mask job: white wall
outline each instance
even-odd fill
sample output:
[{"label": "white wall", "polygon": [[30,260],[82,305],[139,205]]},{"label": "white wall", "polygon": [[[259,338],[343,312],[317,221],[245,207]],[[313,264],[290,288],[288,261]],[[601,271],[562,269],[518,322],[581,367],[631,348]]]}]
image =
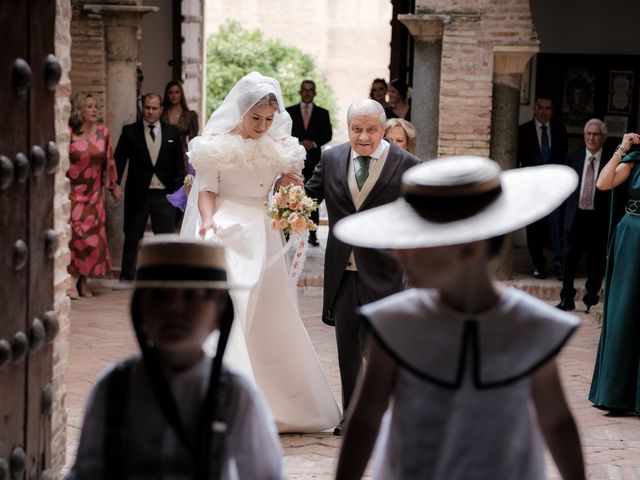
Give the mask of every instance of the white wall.
[{"label": "white wall", "polygon": [[388,78],[391,32],[390,22],[392,10],[390,0],[233,0],[207,0],[205,34],[209,35],[228,19],[238,20],[246,29],[259,28],[268,37],[296,46],[314,58],[319,69],[325,73],[334,92],[339,111],[340,125],[334,125],[334,143],[346,142],[346,109],[353,100],[368,97],[370,84],[373,78],[379,77]]}]

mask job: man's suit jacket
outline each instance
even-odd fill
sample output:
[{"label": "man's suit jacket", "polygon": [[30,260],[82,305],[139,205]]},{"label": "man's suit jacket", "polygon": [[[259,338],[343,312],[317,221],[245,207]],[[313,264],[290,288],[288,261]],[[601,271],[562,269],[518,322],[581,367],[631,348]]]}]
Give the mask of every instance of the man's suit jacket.
[{"label": "man's suit jacket", "polygon": [[309,140],[315,142],[318,147],[307,150],[305,165],[303,171],[303,175],[306,180],[310,179],[321,156],[321,147],[330,141],[332,137],[332,130],[329,113],[327,110],[314,104],[307,129],[304,128],[304,123],[300,104],[287,107],[286,109],[292,119],[292,135],[300,140]]},{"label": "man's suit jacket", "polygon": [[525,167],[546,164],[544,163],[564,164],[567,152],[567,136],[565,128],[561,123],[551,120],[550,125],[550,133],[551,149],[550,158],[548,162],[543,161],[542,155],[536,131],[535,119],[518,126],[518,138],[517,161],[519,167]]},{"label": "man's suit jacket", "polygon": [[[332,308],[351,250],[353,249],[360,279],[374,300],[379,299],[402,290],[402,271],[388,253],[373,249],[353,247],[338,240],[333,233],[333,227],[338,220],[357,212],[348,185],[348,175],[354,175],[350,162],[351,150],[350,144],[346,143],[324,151],[311,179],[305,185],[307,194],[320,202],[325,199],[329,221],[329,232],[325,256],[324,279],[323,322],[334,326]],[[362,211],[395,201],[399,197],[401,185],[401,176],[408,169],[418,164],[421,160],[391,143],[386,160],[379,177],[358,211]]]},{"label": "man's suit jacket", "polygon": [[125,224],[146,196],[151,179],[154,172],[169,192],[173,192],[181,186],[185,176],[183,155],[179,132],[176,126],[161,121],[162,142],[155,167],[152,163],[145,139],[143,122],[139,121],[124,126],[114,154],[116,162],[119,183],[121,180],[128,161],[129,165],[125,189]]},{"label": "man's suit jacket", "polygon": [[[565,232],[570,232],[573,226],[575,215],[579,205],[580,190],[583,182],[583,172],[586,154],[586,147],[570,151],[567,156],[567,165],[574,169],[579,177],[578,188],[566,199],[565,204],[564,227]],[[596,230],[606,236],[609,224],[611,199],[612,191],[603,191],[596,189],[594,200],[594,205],[596,217],[596,224],[593,226],[595,234]],[[596,181],[600,172],[611,156],[612,152],[605,148],[602,152],[598,171],[594,176]]]}]

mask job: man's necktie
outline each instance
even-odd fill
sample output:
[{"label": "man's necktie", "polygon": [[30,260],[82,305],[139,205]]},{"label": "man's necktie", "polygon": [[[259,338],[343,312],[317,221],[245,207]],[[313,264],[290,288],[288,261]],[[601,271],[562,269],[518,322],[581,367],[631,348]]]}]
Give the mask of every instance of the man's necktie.
[{"label": "man's necktie", "polygon": [[303,108],[303,122],[305,130],[308,128],[310,118],[309,105],[304,103]]},{"label": "man's necktie", "polygon": [[579,208],[583,210],[590,210],[594,209],[594,193],[595,171],[595,157],[591,156],[588,161],[588,164],[583,181],[583,186],[579,202]]},{"label": "man's necktie", "polygon": [[360,169],[356,173],[356,182],[359,190],[361,190],[367,179],[369,175],[369,170],[370,156],[358,156],[357,160],[360,165]]},{"label": "man's necktie", "polygon": [[155,142],[156,137],[155,130],[155,125],[153,124],[149,124],[148,126],[150,131],[150,135],[153,141]]},{"label": "man's necktie", "polygon": [[547,125],[541,125],[541,150],[542,156],[544,163],[548,163],[550,157],[551,149],[550,151],[549,137],[547,131]]}]

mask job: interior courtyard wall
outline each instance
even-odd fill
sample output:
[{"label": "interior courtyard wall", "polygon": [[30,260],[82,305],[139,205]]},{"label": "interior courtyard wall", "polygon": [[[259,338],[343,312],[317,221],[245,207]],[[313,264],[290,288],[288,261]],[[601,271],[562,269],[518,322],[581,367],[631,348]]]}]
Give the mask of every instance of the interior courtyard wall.
[{"label": "interior courtyard wall", "polygon": [[72,14],[70,30],[72,40],[71,45],[71,56],[74,60],[70,74],[73,93],[90,93],[96,100],[99,112],[99,122],[103,122],[107,117],[106,104],[106,75],[107,71],[106,60],[105,27],[102,14],[84,10],[83,6],[89,2],[81,0],[71,0]]},{"label": "interior courtyard wall", "polygon": [[143,16],[141,24],[142,33],[140,45],[140,62],[145,78],[143,84],[143,93],[153,92],[163,96],[165,84],[173,79],[173,69],[169,63],[173,57],[172,45],[173,37],[172,0],[144,0],[144,5],[158,7],[160,11]]},{"label": "interior courtyard wall", "polygon": [[442,56],[439,119],[438,155],[465,154],[469,153],[489,155],[492,131],[491,118],[494,75],[494,54],[496,47],[536,46],[538,42],[532,21],[528,0],[417,0],[416,14],[443,15],[444,27],[442,42]]},{"label": "interior courtyard wall", "polygon": [[62,76],[56,90],[55,101],[55,125],[56,141],[60,154],[60,163],[55,177],[54,218],[54,229],[59,235],[59,245],[54,262],[54,307],[58,316],[60,329],[53,346],[53,368],[52,381],[54,393],[54,400],[52,414],[52,468],[58,478],[65,463],[67,415],[65,407],[66,392],[65,375],[67,369],[69,356],[69,321],[70,301],[66,294],[68,278],[67,267],[69,260],[69,252],[68,245],[70,230],[67,222],[70,214],[69,183],[65,174],[69,167],[68,150],[68,119],[70,110],[69,101],[71,86],[69,74],[71,67],[71,39],[70,26],[72,19],[72,8],[69,0],[56,0],[55,38],[55,54],[62,68]]}]

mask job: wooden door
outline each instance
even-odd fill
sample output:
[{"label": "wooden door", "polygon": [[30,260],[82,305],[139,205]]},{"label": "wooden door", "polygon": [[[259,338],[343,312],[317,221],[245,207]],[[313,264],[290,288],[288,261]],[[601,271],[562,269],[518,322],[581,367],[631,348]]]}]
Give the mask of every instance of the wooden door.
[{"label": "wooden door", "polygon": [[58,151],[55,143],[54,114],[54,89],[60,77],[60,67],[54,55],[55,0],[3,0],[0,15],[0,29],[10,41],[5,41],[0,59],[0,105],[4,106],[0,119],[0,269],[0,478],[24,479],[53,478],[49,469],[51,460],[52,342],[58,330],[58,324],[53,307],[53,258],[57,245],[57,236],[53,229],[54,176],[58,165]]}]

